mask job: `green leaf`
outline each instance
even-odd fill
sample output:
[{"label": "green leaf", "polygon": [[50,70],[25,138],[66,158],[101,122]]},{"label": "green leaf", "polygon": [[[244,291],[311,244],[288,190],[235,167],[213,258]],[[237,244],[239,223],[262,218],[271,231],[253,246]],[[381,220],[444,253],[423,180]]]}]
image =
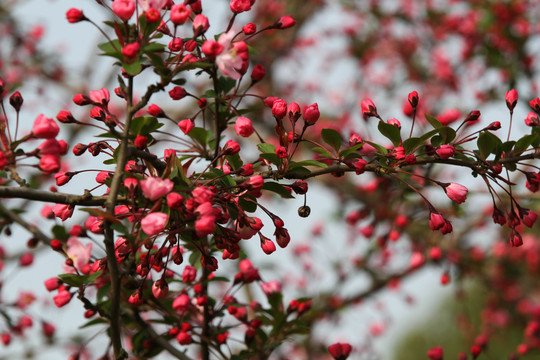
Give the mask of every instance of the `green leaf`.
[{"label": "green leaf", "polygon": [[339,154],[339,158],[343,159],[347,159],[357,157],[361,156],[360,155],[355,153],[355,152],[363,147],[364,143],[362,142],[363,143],[359,143],[347,149],[342,150]]},{"label": "green leaf", "polygon": [[270,153],[275,154],[275,149],[277,148],[273,145],[268,143],[260,143],[262,144],[258,144],[257,147],[261,153]]},{"label": "green leaf", "polygon": [[101,55],[113,57],[122,61],[123,60],[123,56],[121,52],[122,47],[119,40],[115,39],[110,42],[109,41],[99,44],[98,47],[104,52]]},{"label": "green leaf", "polygon": [[436,128],[418,138],[416,137],[410,138],[405,140],[403,144],[404,149],[406,154],[410,154],[415,152],[418,147],[420,146],[427,140],[439,132]]},{"label": "green leaf", "polygon": [[377,150],[377,152],[383,155],[386,155],[388,153],[388,149],[380,145],[370,141],[367,141],[365,142],[372,146]]},{"label": "green leaf", "polygon": [[325,149],[320,147],[316,147],[312,149],[313,151],[323,157],[329,158],[333,158],[332,154],[331,154]]},{"label": "green leaf", "polygon": [[[239,207],[240,206],[244,211],[249,212],[255,212],[257,208],[257,203],[255,197],[252,195],[246,195],[242,197],[238,200]],[[245,200],[247,199],[252,199],[250,200]]]},{"label": "green leaf", "polygon": [[218,81],[217,82],[217,88],[218,92],[227,94],[236,84],[236,80],[233,79],[228,77],[219,77]]},{"label": "green leaf", "polygon": [[64,226],[60,225],[55,225],[51,230],[55,239],[57,239],[63,242],[67,241],[70,236]]},{"label": "green leaf", "polygon": [[229,164],[232,168],[234,170],[236,170],[243,166],[243,162],[240,157],[238,153],[233,155],[228,155],[226,158]]},{"label": "green leaf", "polygon": [[164,125],[154,117],[148,116],[143,117],[138,117],[133,119],[130,128],[132,134],[143,135],[145,136],[158,129]]},{"label": "green leaf", "polygon": [[286,174],[286,177],[292,178],[304,175],[308,175],[312,172],[308,169],[304,167],[300,166],[294,168],[289,170]]},{"label": "green leaf", "polygon": [[438,129],[443,126],[442,125],[436,118],[426,113],[424,115],[426,119],[435,129]]},{"label": "green leaf", "polygon": [[333,129],[326,128],[321,130],[321,135],[323,140],[329,145],[336,150],[337,154],[338,153],[341,146],[342,140],[341,134],[337,131]]},{"label": "green leaf", "polygon": [[187,135],[194,140],[204,147],[207,145],[208,137],[208,132],[206,129],[198,127],[194,127]]},{"label": "green leaf", "polygon": [[488,131],[484,131],[480,133],[477,142],[477,144],[480,155],[483,159],[487,159],[490,154],[497,154],[499,149],[501,149],[502,143],[500,139],[495,135]]},{"label": "green leaf", "polygon": [[265,154],[261,154],[260,157],[274,164],[279,165],[281,161],[279,157],[276,154],[264,153]]},{"label": "green leaf", "polygon": [[96,318],[87,322],[80,326],[79,325],[79,329],[81,329],[96,325],[105,324],[109,323],[106,320],[102,318]]},{"label": "green leaf", "polygon": [[328,166],[327,164],[314,160],[302,160],[304,161],[292,162],[289,165],[289,169],[293,169],[297,167],[304,166],[302,167],[309,166],[313,166],[323,168],[327,168]]},{"label": "green leaf", "polygon": [[379,121],[378,128],[379,132],[393,143],[394,146],[400,146],[401,142],[401,140],[400,129],[396,126],[386,123],[382,121]]},{"label": "green leaf", "polygon": [[439,133],[442,139],[443,144],[448,144],[455,139],[456,135],[456,131],[453,129],[449,127],[443,126],[438,129],[439,131]]},{"label": "green leaf", "polygon": [[60,279],[65,283],[71,286],[78,287],[82,286],[85,282],[85,276],[83,276],[75,274],[59,274],[58,277]]},{"label": "green leaf", "polygon": [[519,153],[520,153],[528,149],[532,144],[538,140],[538,135],[534,134],[530,135],[526,135],[519,139],[514,146],[514,152]]},{"label": "green leaf", "polygon": [[276,182],[265,182],[262,189],[274,192],[280,195],[285,198],[294,198],[294,196],[282,185]]},{"label": "green leaf", "polygon": [[122,63],[122,66],[126,73],[132,76],[134,76],[138,74],[142,71],[142,66],[140,61],[136,61],[132,63]]},{"label": "green leaf", "polygon": [[165,48],[165,45],[160,43],[154,42],[152,42],[143,47],[142,50],[144,53],[148,53],[163,52]]}]

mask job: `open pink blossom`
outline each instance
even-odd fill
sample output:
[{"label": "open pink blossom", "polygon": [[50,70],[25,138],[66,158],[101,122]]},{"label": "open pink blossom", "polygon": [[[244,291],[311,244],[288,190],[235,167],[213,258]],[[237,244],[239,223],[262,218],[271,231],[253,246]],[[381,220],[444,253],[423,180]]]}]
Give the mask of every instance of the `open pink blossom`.
[{"label": "open pink blossom", "polygon": [[282,289],[281,290],[281,285],[277,280],[273,280],[265,283],[261,283],[261,288],[266,295],[269,296],[274,293],[280,293]]},{"label": "open pink blossom", "polygon": [[64,221],[72,216],[74,209],[72,206],[61,204],[56,204],[53,208],[52,210],[55,216],[59,218],[63,221]]},{"label": "open pink blossom", "polygon": [[89,243],[85,245],[79,241],[77,237],[70,237],[66,243],[67,247],[66,252],[68,256],[73,262],[73,267],[64,264],[63,267],[64,272],[69,273],[75,273],[75,269],[81,272],[88,272],[87,268],[90,262],[93,244]]},{"label": "open pink blossom", "polygon": [[163,231],[168,220],[168,215],[164,213],[159,212],[155,212],[148,215],[141,220],[141,228],[147,235],[151,236],[156,235]]},{"label": "open pink blossom", "polygon": [[231,43],[231,41],[235,35],[235,31],[231,30],[230,31],[221,35],[218,40],[218,43],[223,46],[223,49],[216,58],[216,63],[220,71],[225,75],[237,81],[245,72],[249,63],[249,57],[247,45],[242,41]]},{"label": "open pink blossom", "polygon": [[150,200],[156,200],[172,191],[174,185],[172,181],[168,179],[162,179],[158,177],[150,177],[140,181],[140,185],[143,192],[144,196]]},{"label": "open pink blossom", "polygon": [[138,5],[142,8],[143,11],[147,11],[150,9],[160,10],[166,5],[167,1],[168,0],[137,0]]}]

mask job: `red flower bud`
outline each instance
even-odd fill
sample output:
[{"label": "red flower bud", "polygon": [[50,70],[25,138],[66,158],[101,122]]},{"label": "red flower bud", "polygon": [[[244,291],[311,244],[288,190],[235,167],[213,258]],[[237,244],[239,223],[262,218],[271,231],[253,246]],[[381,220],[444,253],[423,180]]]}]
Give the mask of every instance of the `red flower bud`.
[{"label": "red flower bud", "polygon": [[261,65],[258,64],[254,66],[254,67],[251,74],[251,78],[253,81],[254,82],[262,80],[264,77],[266,72],[264,67]]},{"label": "red flower bud", "polygon": [[516,105],[518,100],[518,92],[514,89],[512,89],[508,91],[505,96],[506,104],[511,113],[512,112]]},{"label": "red flower bud", "polygon": [[244,25],[242,29],[243,33],[246,35],[250,35],[255,33],[256,31],[256,25],[253,23],[249,23],[245,25]]},{"label": "red flower bud", "polygon": [[293,26],[297,23],[296,22],[290,15],[287,15],[282,17],[276,22],[275,27],[279,29],[285,29]]},{"label": "red flower bud", "polygon": [[11,95],[9,99],[10,105],[17,111],[15,112],[19,112],[21,107],[23,103],[23,99],[22,96],[19,91],[17,91]]},{"label": "red flower bud", "polygon": [[413,108],[416,108],[418,104],[419,100],[419,97],[417,91],[412,91],[408,96],[408,100],[410,104]]},{"label": "red flower bud", "polygon": [[70,8],[66,13],[66,17],[69,23],[75,23],[86,20],[88,19],[86,18],[81,10],[73,8]]}]

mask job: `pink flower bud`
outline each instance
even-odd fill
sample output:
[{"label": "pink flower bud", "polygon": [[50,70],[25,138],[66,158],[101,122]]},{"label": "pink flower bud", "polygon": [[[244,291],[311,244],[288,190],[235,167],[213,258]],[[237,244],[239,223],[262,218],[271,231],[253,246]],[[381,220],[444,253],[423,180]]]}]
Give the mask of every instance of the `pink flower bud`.
[{"label": "pink flower bud", "polygon": [[537,115],[533,112],[529,112],[525,120],[525,124],[530,127],[540,126],[540,120],[539,120]]},{"label": "pink flower bud", "polygon": [[149,114],[156,117],[166,117],[165,113],[163,111],[160,107],[155,104],[150,104],[147,110],[148,114]]},{"label": "pink flower bud", "polygon": [[62,110],[57,114],[56,119],[62,123],[77,123],[77,121],[70,112],[65,110]]},{"label": "pink flower bud", "polygon": [[170,14],[170,18],[172,23],[176,25],[181,25],[187,22],[192,11],[183,4],[176,4],[171,7]]},{"label": "pink flower bud", "polygon": [[431,213],[430,216],[429,225],[431,229],[435,231],[440,229],[444,226],[446,222],[444,218],[441,214],[435,213]]},{"label": "pink flower bud", "polygon": [[60,204],[56,204],[53,208],[52,210],[56,217],[60,218],[63,222],[69,218],[73,215],[74,207],[70,205]]},{"label": "pink flower bud", "polygon": [[207,31],[210,25],[207,17],[201,14],[199,14],[194,18],[193,23],[193,31],[196,36],[201,34]]},{"label": "pink flower bud", "polygon": [[245,25],[244,25],[242,29],[243,33],[246,35],[250,35],[255,33],[256,31],[256,25],[253,23],[249,23]]},{"label": "pink flower bud", "polygon": [[72,173],[67,172],[59,172],[54,175],[56,184],[57,186],[61,186],[64,185],[70,181],[73,175]]},{"label": "pink flower bud", "polygon": [[461,113],[456,109],[448,109],[444,111],[437,117],[437,119],[442,125],[446,126],[458,120],[461,115]]},{"label": "pink flower bud", "polygon": [[153,283],[152,290],[154,297],[158,299],[162,299],[168,294],[169,290],[168,284],[167,284],[165,280],[161,279],[159,279]]},{"label": "pink flower bud", "polygon": [[401,123],[396,118],[392,118],[387,121],[387,123],[396,127],[399,129],[401,129]]},{"label": "pink flower bud", "polygon": [[203,44],[201,48],[202,52],[207,56],[213,58],[219,55],[223,52],[224,46],[217,41],[211,39],[207,39]]},{"label": "pink flower bud", "polygon": [[64,289],[63,290],[59,290],[58,294],[52,298],[56,306],[60,308],[69,303],[72,297],[72,294],[68,291]]},{"label": "pink flower bud", "polygon": [[429,350],[428,349],[427,356],[428,356],[430,360],[443,360],[443,351],[442,347],[438,346]]},{"label": "pink flower bud", "polygon": [[276,246],[275,245],[271,240],[267,239],[262,240],[261,238],[261,247],[265,254],[269,255],[275,251],[276,250]]},{"label": "pink flower bud", "polygon": [[78,9],[72,8],[66,12],[66,17],[69,23],[76,23],[87,19],[84,15],[82,11]]},{"label": "pink flower bud", "polygon": [[50,292],[55,290],[59,288],[62,283],[62,281],[58,278],[54,277],[48,279],[44,282],[46,289]]},{"label": "pink flower bud", "polygon": [[276,99],[272,104],[272,113],[276,118],[281,119],[286,115],[287,111],[287,104],[285,100],[281,99]]},{"label": "pink flower bud", "polygon": [[455,152],[455,148],[451,145],[444,144],[440,146],[439,147],[436,151],[437,155],[442,159],[447,159],[454,156]]},{"label": "pink flower bud", "polygon": [[56,137],[60,130],[58,124],[51,118],[46,118],[43,114],[39,114],[35,120],[32,129],[32,133],[35,137],[48,139]]},{"label": "pink flower bud", "polygon": [[81,106],[86,105],[91,103],[91,102],[90,98],[81,94],[77,94],[73,96],[73,99],[72,99],[75,104]]},{"label": "pink flower bud", "polygon": [[245,117],[239,117],[236,119],[235,126],[235,130],[238,135],[244,137],[248,137],[254,133],[254,129],[251,120]]},{"label": "pink flower bud", "polygon": [[190,119],[182,119],[178,124],[179,128],[181,129],[183,133],[187,135],[194,127],[194,122]]},{"label": "pink flower bud", "polygon": [[39,169],[44,173],[48,174],[56,172],[60,169],[61,165],[59,156],[57,155],[48,154],[46,155],[41,156],[39,164]]},{"label": "pink flower bud", "polygon": [[353,166],[357,175],[359,175],[365,172],[365,168],[367,164],[367,161],[363,159],[357,159],[353,164]]},{"label": "pink flower bud", "polygon": [[304,107],[303,116],[304,120],[307,125],[314,125],[318,120],[320,116],[320,114],[317,103],[314,103],[314,104]]},{"label": "pink flower bud", "polygon": [[258,64],[254,66],[254,67],[251,74],[251,78],[254,82],[259,81],[263,79],[266,73],[265,68],[261,65]]},{"label": "pink flower bud", "polygon": [[117,15],[121,20],[125,21],[128,21],[132,16],[135,11],[135,2],[132,0],[116,0],[111,4],[114,14]]},{"label": "pink flower bud", "polygon": [[230,8],[233,13],[239,13],[251,10],[251,7],[253,2],[250,0],[231,0],[230,3]]},{"label": "pink flower bud", "polygon": [[147,235],[151,236],[156,235],[163,231],[168,220],[168,215],[164,213],[158,212],[154,212],[144,217],[141,221],[141,228]]},{"label": "pink flower bud", "polygon": [[138,149],[143,149],[147,146],[148,140],[149,139],[145,136],[141,135],[137,135],[135,139],[134,138],[134,143],[135,147],[140,148]]},{"label": "pink flower bud", "polygon": [[23,99],[22,96],[18,90],[11,95],[9,99],[10,105],[14,108],[16,112],[19,112],[21,107],[23,103]]},{"label": "pink flower bud", "polygon": [[181,294],[173,301],[172,306],[175,311],[180,312],[187,310],[191,302],[189,296],[186,294]]},{"label": "pink flower bud", "polygon": [[30,266],[33,262],[34,261],[34,257],[32,253],[28,253],[28,252],[22,254],[19,259],[19,265],[22,267]]},{"label": "pink flower bud", "polygon": [[512,112],[516,105],[518,100],[518,92],[514,89],[512,89],[508,91],[505,96],[506,104],[511,113]]},{"label": "pink flower bud", "polygon": [[529,102],[530,107],[535,111],[535,112],[540,113],[540,98],[537,97]]},{"label": "pink flower bud", "polygon": [[408,96],[408,100],[410,104],[413,108],[416,108],[418,104],[419,100],[419,96],[417,91],[412,91]]},{"label": "pink flower bud", "polygon": [[185,89],[179,86],[175,86],[173,89],[168,92],[170,97],[174,100],[179,100],[185,97],[187,93],[186,93]]},{"label": "pink flower bud", "polygon": [[174,52],[177,52],[181,50],[184,45],[183,39],[179,38],[174,38],[169,42],[168,47],[168,49]]},{"label": "pink flower bud", "polygon": [[343,360],[347,359],[352,350],[352,346],[350,344],[346,343],[336,343],[329,346],[328,350],[331,356],[336,360]]},{"label": "pink flower bud", "polygon": [[277,146],[275,150],[275,154],[281,159],[287,158],[288,154],[287,155],[287,150],[286,148],[282,146]]},{"label": "pink flower bud", "polygon": [[109,89],[103,88],[99,90],[93,90],[89,92],[89,97],[92,102],[97,105],[106,106],[110,100],[110,94],[108,90]]},{"label": "pink flower bud", "polygon": [[366,99],[361,102],[361,108],[362,114],[366,117],[370,117],[372,116],[377,117],[378,115],[376,107],[371,99]]},{"label": "pink flower bud", "polygon": [[138,306],[142,305],[143,301],[142,297],[142,293],[137,289],[133,294],[132,293],[127,301],[133,305]]},{"label": "pink flower bud", "polygon": [[239,152],[240,150],[240,145],[236,142],[232,140],[228,140],[225,144],[223,148],[223,153],[227,155],[233,155]]},{"label": "pink flower bud", "polygon": [[464,186],[456,183],[452,183],[444,187],[444,189],[448,197],[453,201],[458,204],[465,202],[467,195],[468,191],[467,187]]},{"label": "pink flower bud", "polygon": [[122,55],[128,60],[132,60],[136,58],[139,53],[140,49],[140,47],[139,43],[135,42],[135,43],[128,44],[123,47],[121,51]]},{"label": "pink flower bud", "polygon": [[276,23],[276,28],[280,29],[284,29],[289,28],[295,25],[296,23],[296,21],[289,15],[288,15],[281,17]]}]

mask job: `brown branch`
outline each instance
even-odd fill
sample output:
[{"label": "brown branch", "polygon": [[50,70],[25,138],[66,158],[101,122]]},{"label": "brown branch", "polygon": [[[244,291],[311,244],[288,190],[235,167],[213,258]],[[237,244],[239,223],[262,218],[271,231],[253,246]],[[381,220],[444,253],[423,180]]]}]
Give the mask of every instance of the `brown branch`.
[{"label": "brown branch", "polygon": [[16,213],[10,210],[5,207],[0,203],[0,212],[7,217],[12,221],[20,225],[31,233],[32,233],[34,237],[45,244],[50,245],[51,239],[47,235],[42,232],[34,225],[28,223],[20,216]]},{"label": "brown branch", "polygon": [[[103,206],[107,200],[107,196],[93,196],[88,192],[83,195],[80,195],[46,191],[33,189],[24,187],[4,186],[0,186],[0,197],[5,198],[15,198],[26,199],[35,201],[50,202],[59,204],[89,206]],[[119,197],[117,202],[127,202],[127,198],[123,197]]]}]

